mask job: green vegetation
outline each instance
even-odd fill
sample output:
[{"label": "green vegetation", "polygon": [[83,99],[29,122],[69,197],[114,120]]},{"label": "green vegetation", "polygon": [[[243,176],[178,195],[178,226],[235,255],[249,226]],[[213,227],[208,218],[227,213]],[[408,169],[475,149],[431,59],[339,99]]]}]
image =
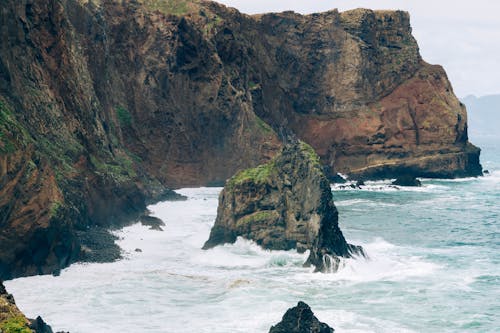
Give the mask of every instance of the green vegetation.
[{"label": "green vegetation", "polygon": [[259,89],[260,87],[260,83],[256,83],[252,81],[249,81],[248,86],[250,90],[252,90]]},{"label": "green vegetation", "polygon": [[260,129],[266,134],[270,134],[274,132],[270,125],[269,125],[265,122],[259,117],[256,114],[256,123],[259,129]]},{"label": "green vegetation", "polygon": [[205,26],[204,31],[205,36],[207,36],[214,32],[214,28],[218,26],[222,21],[222,20],[219,16],[215,15],[211,18]]},{"label": "green vegetation", "polygon": [[46,137],[39,137],[36,142],[38,153],[51,159],[55,168],[56,176],[58,180],[60,180],[70,174],[75,172],[75,168],[73,167],[74,161],[77,157],[79,157],[84,149],[81,144],[71,137],[54,137],[50,138]]},{"label": "green vegetation", "polygon": [[63,205],[60,201],[56,201],[52,203],[51,208],[50,206],[49,214],[51,218],[57,216],[57,214],[61,207],[63,207]]},{"label": "green vegetation", "polygon": [[[147,9],[154,11],[159,11],[164,14],[168,14],[180,16],[195,12],[199,8],[198,4],[199,0],[138,0],[138,2],[143,4]],[[76,0],[85,6],[87,3],[91,3],[98,7],[100,7],[103,1],[101,0]],[[117,2],[122,0],[113,0]]]},{"label": "green vegetation", "polygon": [[19,147],[26,147],[31,141],[30,135],[24,127],[18,122],[13,114],[4,101],[0,100],[0,154],[7,154],[15,152]]},{"label": "green vegetation", "polygon": [[316,164],[320,166],[321,169],[320,161],[320,158],[313,148],[308,144],[302,141],[300,141],[300,148],[305,154],[306,152],[307,157]]},{"label": "green vegetation", "polygon": [[129,111],[122,106],[117,106],[116,109],[116,114],[121,127],[131,126],[132,122],[132,117]]},{"label": "green vegetation", "polygon": [[25,319],[24,318],[20,316],[16,316],[9,319],[0,324],[0,332],[3,333],[33,333],[33,332],[28,326]]},{"label": "green vegetation", "polygon": [[191,0],[140,0],[148,9],[161,12],[165,14],[169,14],[179,16],[185,15],[193,12],[198,8],[197,1]]},{"label": "green vegetation", "polygon": [[139,156],[126,149],[125,150],[126,153],[134,162],[139,163],[143,162],[142,158]]},{"label": "green vegetation", "polygon": [[255,168],[246,169],[238,173],[231,178],[229,180],[227,184],[230,188],[236,185],[242,184],[243,183],[249,181],[259,184],[265,183],[269,178],[274,168],[274,161],[268,162],[270,163],[260,165]]},{"label": "green vegetation", "polygon": [[273,211],[259,211],[249,215],[247,215],[243,217],[237,221],[236,226],[240,228],[245,227],[245,226],[276,219],[278,215],[276,211],[272,210]]},{"label": "green vegetation", "polygon": [[107,175],[112,177],[116,181],[120,183],[125,182],[137,177],[137,174],[133,167],[133,163],[129,157],[117,155],[112,161],[105,161],[102,159],[95,156],[91,156],[90,160],[96,169],[97,173],[98,173],[104,176]]}]

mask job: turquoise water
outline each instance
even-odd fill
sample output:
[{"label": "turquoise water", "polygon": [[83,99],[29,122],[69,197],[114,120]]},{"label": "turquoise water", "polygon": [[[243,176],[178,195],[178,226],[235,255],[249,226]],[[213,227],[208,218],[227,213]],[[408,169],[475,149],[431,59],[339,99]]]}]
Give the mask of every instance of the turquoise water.
[{"label": "turquoise water", "polygon": [[189,200],[185,202],[167,202],[152,206],[151,210],[168,224],[163,232],[152,231],[140,225],[128,227],[119,232],[119,245],[124,249],[125,259],[115,263],[105,264],[74,265],[64,270],[59,277],[46,276],[17,279],[6,283],[21,308],[30,316],[42,315],[57,330],[69,330],[73,333],[100,332],[267,332],[270,326],[278,322],[285,311],[300,300],[307,302],[319,318],[341,332],[498,332],[500,325],[500,152],[497,146],[500,141],[487,138],[473,141],[483,148],[482,163],[492,174],[477,179],[447,180],[424,180],[421,188],[394,188],[383,182],[368,183],[362,190],[344,190],[333,188],[334,199],[340,213],[340,226],[349,241],[364,247],[371,259],[346,260],[337,274],[317,274],[301,266],[308,255],[289,251],[264,251],[250,241],[239,239],[236,244],[218,247],[208,251],[201,250],[215,218],[219,188],[183,189]]}]

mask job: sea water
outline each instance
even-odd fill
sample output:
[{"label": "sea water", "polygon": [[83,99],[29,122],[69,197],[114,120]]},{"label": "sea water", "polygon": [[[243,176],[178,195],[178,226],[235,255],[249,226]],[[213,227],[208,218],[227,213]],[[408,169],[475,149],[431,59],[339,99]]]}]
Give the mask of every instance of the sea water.
[{"label": "sea water", "polygon": [[485,177],[454,180],[424,180],[421,188],[389,187],[389,181],[370,182],[360,190],[332,187],[335,202],[340,214],[340,226],[349,242],[363,246],[370,259],[344,260],[336,274],[313,273],[311,269],[301,267],[308,255],[290,251],[265,251],[249,240],[239,239],[235,244],[220,246],[207,251],[201,250],[215,219],[220,188],[183,189],[178,191],[189,198],[184,202],[163,202],[150,207],[151,211],[166,222],[163,232],[151,230],[139,224],[127,227],[117,233],[125,258],[117,262],[105,264],[76,264],[62,271],[60,277],[40,276],[16,279],[6,283],[8,290],[14,294],[18,305],[29,317],[40,315],[57,330],[67,330],[73,333],[118,332],[267,332],[271,325],[278,323],[285,311],[301,300],[309,304],[318,318],[341,332],[498,332],[500,328],[500,156],[496,140],[486,139],[477,143],[483,148],[482,163],[491,173]]}]

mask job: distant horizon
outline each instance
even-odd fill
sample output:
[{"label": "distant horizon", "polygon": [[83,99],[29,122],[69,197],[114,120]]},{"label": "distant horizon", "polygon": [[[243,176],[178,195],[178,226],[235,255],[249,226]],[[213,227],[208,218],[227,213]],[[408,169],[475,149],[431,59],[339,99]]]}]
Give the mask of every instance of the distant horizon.
[{"label": "distant horizon", "polygon": [[414,35],[419,45],[422,58],[428,63],[442,65],[446,70],[456,96],[461,99],[471,95],[478,97],[493,95],[500,95],[500,85],[497,78],[500,77],[500,65],[497,59],[500,52],[500,46],[494,42],[500,40],[500,20],[496,17],[500,9],[500,3],[487,0],[477,0],[472,3],[447,0],[438,1],[428,0],[402,2],[397,0],[320,0],[313,1],[299,0],[276,0],[272,1],[264,0],[247,1],[243,0],[216,0],[224,5],[236,8],[243,13],[252,14],[290,10],[304,14],[319,12],[336,9],[343,11],[358,8],[363,8],[387,10],[404,10],[410,12],[410,20]]},{"label": "distant horizon", "polygon": [[478,96],[474,94],[469,94],[465,96],[461,97],[456,96],[461,100],[471,97],[473,97],[477,99],[491,97],[500,97],[500,93],[496,94],[489,94]]}]

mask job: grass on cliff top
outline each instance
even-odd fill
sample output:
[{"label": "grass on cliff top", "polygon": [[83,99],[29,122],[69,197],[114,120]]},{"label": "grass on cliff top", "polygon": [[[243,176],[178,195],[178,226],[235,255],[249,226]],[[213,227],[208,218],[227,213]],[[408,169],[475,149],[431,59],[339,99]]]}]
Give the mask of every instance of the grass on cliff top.
[{"label": "grass on cliff top", "polygon": [[23,317],[19,316],[17,316],[9,319],[1,323],[0,324],[0,332],[3,333],[33,333],[33,332],[28,326],[26,321]]},{"label": "grass on cliff top", "polygon": [[[158,11],[164,14],[169,14],[173,15],[180,16],[188,14],[195,12],[200,8],[199,4],[200,0],[138,0],[138,2],[142,4],[146,8],[153,11]],[[96,6],[100,6],[104,2],[101,0],[78,0],[81,4],[85,5],[91,3]],[[123,0],[113,0],[116,2],[120,2]]]},{"label": "grass on cliff top", "polygon": [[[246,169],[239,172],[229,179],[226,185],[228,188],[232,188],[236,185],[244,184],[242,183],[246,182],[251,181],[257,184],[261,184],[265,183],[276,169],[276,157],[269,162],[265,164],[260,165],[254,168]],[[305,156],[305,158],[313,163],[313,167],[318,168],[322,171],[322,167],[320,162],[320,158],[313,148],[308,144],[302,141],[299,141],[300,150]]]},{"label": "grass on cliff top", "polygon": [[251,181],[257,184],[262,184],[266,182],[269,178],[275,166],[274,160],[264,164],[260,165],[254,168],[246,169],[236,174],[228,180],[227,185],[230,188],[248,181]]},{"label": "grass on cliff top", "polygon": [[195,11],[199,10],[199,1],[193,0],[138,0],[141,2],[150,10],[159,11],[165,14],[169,14],[179,16],[186,15]]},{"label": "grass on cliff top", "polygon": [[320,157],[319,156],[313,148],[308,144],[302,141],[299,141],[299,143],[301,151],[305,153],[307,158],[313,162],[313,163],[318,165],[321,167],[320,161]]}]

